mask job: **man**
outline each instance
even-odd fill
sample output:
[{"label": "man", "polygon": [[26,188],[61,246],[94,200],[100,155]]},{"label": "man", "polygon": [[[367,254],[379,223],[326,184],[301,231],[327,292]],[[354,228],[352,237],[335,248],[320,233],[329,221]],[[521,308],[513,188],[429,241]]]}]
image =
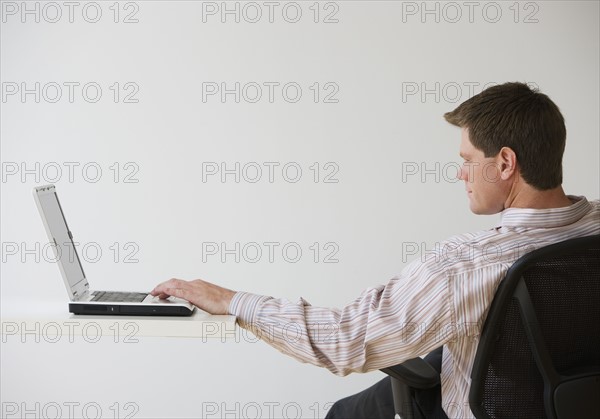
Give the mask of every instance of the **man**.
[{"label": "man", "polygon": [[[477,214],[502,213],[501,225],[488,230],[455,236],[441,243],[423,260],[414,260],[385,285],[365,290],[358,298],[340,310],[314,307],[302,299],[297,302],[229,290],[201,280],[187,281],[172,279],[160,284],[152,291],[152,295],[180,297],[213,314],[231,314],[237,316],[240,327],[250,329],[280,351],[302,361],[326,368],[338,375],[375,370],[400,363],[408,359],[427,354],[443,346],[443,356],[437,351],[434,356],[441,357],[441,387],[416,395],[416,408],[425,417],[472,417],[468,404],[471,366],[476,352],[479,333],[498,284],[514,261],[528,251],[566,239],[600,233],[600,202],[565,194],[562,188],[562,159],[566,136],[564,120],[557,106],[546,96],[521,83],[507,83],[488,88],[444,115],[448,122],[461,128],[460,156],[465,160],[458,178],[464,181],[471,211]],[[351,418],[394,417],[389,379],[385,379],[363,392],[337,402],[329,412],[328,417]],[[287,339],[290,324],[294,324],[294,339]],[[328,333],[318,325],[329,325]]]}]

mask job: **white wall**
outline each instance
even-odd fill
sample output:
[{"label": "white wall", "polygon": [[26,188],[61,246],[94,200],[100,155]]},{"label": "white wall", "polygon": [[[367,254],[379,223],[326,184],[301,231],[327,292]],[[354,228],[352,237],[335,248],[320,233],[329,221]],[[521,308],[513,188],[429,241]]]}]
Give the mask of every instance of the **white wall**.
[{"label": "white wall", "polygon": [[[295,299],[301,295],[314,305],[342,306],[367,287],[385,282],[416,256],[406,250],[422,245],[425,250],[453,233],[493,227],[500,217],[473,216],[469,211],[463,185],[453,179],[458,163],[459,130],[446,123],[441,116],[489,84],[515,80],[535,84],[558,104],[566,119],[568,134],[564,165],[564,186],[567,193],[599,198],[599,6],[597,2],[419,2],[365,1],[252,3],[184,1],[84,2],[76,3],[2,2],[1,45],[2,260],[1,303],[23,299],[62,301],[67,299],[58,270],[45,254],[45,234],[31,195],[33,185],[55,182],[72,231],[81,245],[86,273],[94,288],[146,290],[171,277],[205,279],[236,289]],[[62,405],[62,418],[70,413],[65,403],[79,402],[80,416],[85,403],[98,402],[104,417],[126,416],[125,402],[135,403],[135,417],[296,416],[298,406],[302,417],[323,417],[326,404],[364,388],[384,376],[379,372],[342,378],[284,357],[265,344],[242,337],[237,341],[204,343],[196,339],[140,339],[136,344],[115,343],[109,336],[94,344],[78,339],[53,343],[7,338],[2,345],[2,405],[34,409]],[[223,183],[218,176],[202,176],[211,163],[247,166],[238,184],[230,174]],[[246,246],[246,258],[203,254],[209,243]],[[234,96],[206,95],[210,86],[232,88],[240,82],[240,102]],[[281,168],[287,164],[289,178],[299,166],[303,174],[296,183],[284,179]],[[254,250],[247,243],[259,243],[264,255],[253,264]],[[279,242],[271,263],[264,242]],[[256,184],[243,179],[254,177],[256,164],[264,170]],[[239,24],[234,14],[222,14],[223,7],[240,10]],[[300,260],[291,264],[295,246],[303,250]],[[266,164],[277,164],[271,184]],[[21,95],[23,88],[35,91],[38,82],[39,104],[34,93]],[[295,86],[301,87],[301,98],[294,104]],[[258,84],[263,96],[252,104]],[[320,169],[318,182],[314,183],[315,161]],[[289,242],[288,261],[280,251]],[[323,263],[330,252],[337,263]],[[95,85],[102,95],[94,104]],[[313,244],[320,248],[316,263]],[[263,16],[252,24],[258,9]]]}]

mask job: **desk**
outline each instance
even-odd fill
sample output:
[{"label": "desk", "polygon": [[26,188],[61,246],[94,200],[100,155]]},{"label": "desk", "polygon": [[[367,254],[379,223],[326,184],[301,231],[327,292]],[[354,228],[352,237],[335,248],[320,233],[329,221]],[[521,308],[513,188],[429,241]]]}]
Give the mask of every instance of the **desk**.
[{"label": "desk", "polygon": [[43,339],[49,342],[67,335],[71,340],[75,336],[82,336],[86,339],[95,339],[105,336],[123,340],[136,336],[153,337],[187,337],[207,339],[217,338],[222,340],[235,335],[236,327],[236,316],[224,315],[212,315],[197,308],[191,316],[178,317],[170,316],[122,316],[100,315],[76,315],[68,312],[68,302],[26,301],[18,301],[2,302],[0,317],[2,340],[4,343],[10,336],[21,336],[21,340],[29,338],[39,340]]}]

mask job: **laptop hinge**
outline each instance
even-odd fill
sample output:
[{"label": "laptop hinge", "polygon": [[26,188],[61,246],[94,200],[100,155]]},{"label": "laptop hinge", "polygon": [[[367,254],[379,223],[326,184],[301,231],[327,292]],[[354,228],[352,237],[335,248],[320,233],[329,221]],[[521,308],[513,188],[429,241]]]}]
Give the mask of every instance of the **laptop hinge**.
[{"label": "laptop hinge", "polygon": [[[78,301],[83,300],[87,297],[88,297],[90,293],[88,289],[87,289],[81,294],[83,295],[78,295],[76,291],[74,293],[74,301]],[[87,287],[87,284],[86,285]]]}]

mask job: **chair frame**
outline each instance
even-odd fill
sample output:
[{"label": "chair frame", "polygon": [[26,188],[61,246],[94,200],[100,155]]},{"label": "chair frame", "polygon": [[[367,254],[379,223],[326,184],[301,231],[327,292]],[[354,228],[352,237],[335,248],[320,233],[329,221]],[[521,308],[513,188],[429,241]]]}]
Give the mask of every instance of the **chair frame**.
[{"label": "chair frame", "polygon": [[[563,255],[591,248],[600,248],[600,234],[567,240],[537,249],[522,256],[514,262],[499,285],[489,310],[480,338],[471,374],[471,384],[469,396],[469,404],[472,412],[478,418],[490,418],[483,407],[483,384],[505,314],[513,297],[517,300],[523,326],[537,366],[544,382],[544,407],[548,418],[576,417],[582,418],[598,407],[597,396],[600,392],[600,368],[568,376],[559,375],[554,368],[549,352],[543,339],[527,287],[523,278],[523,273],[536,263],[554,255]],[[421,358],[414,358],[396,366],[380,369],[391,377],[395,411],[403,419],[412,419],[414,415],[412,407],[412,394],[415,389],[426,389],[434,387],[440,383],[439,374]]]}]

